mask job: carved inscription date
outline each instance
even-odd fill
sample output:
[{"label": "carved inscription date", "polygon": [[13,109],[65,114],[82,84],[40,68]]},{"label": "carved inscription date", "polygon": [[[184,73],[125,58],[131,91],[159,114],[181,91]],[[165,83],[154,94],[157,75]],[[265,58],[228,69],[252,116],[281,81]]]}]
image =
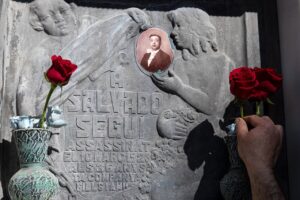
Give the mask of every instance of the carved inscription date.
[{"label": "carved inscription date", "polygon": [[68,171],[73,177],[73,179],[76,183],[76,190],[82,192],[105,191],[115,191],[124,190],[134,185],[139,184],[143,176],[143,174],[150,170],[151,166],[147,163],[150,161],[150,142],[128,139],[124,140],[116,139],[111,140],[109,139],[104,139],[88,140],[80,139],[75,141],[74,144],[72,141],[64,153],[63,158]]},{"label": "carved inscription date", "polygon": [[69,119],[69,135],[65,145],[65,150],[63,154],[63,159],[68,173],[72,178],[75,190],[80,193],[104,192],[108,196],[110,192],[121,191],[134,187],[138,187],[143,181],[143,177],[151,171],[151,150],[152,142],[147,140],[145,136],[149,130],[145,122],[148,118],[155,117],[160,113],[163,99],[162,94],[157,92],[151,93],[127,91],[113,88],[110,90],[91,90],[75,91],[64,105],[65,114]]}]

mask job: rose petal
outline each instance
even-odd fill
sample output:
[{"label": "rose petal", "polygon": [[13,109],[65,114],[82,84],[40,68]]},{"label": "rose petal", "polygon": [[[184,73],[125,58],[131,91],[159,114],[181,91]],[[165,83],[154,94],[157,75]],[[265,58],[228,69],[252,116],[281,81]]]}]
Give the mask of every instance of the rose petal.
[{"label": "rose petal", "polygon": [[73,72],[77,69],[77,65],[74,64],[69,60],[64,59],[60,56],[53,55],[51,58],[52,62],[52,64],[45,74],[48,81],[54,84],[63,86],[63,85],[67,84]]},{"label": "rose petal", "polygon": [[250,68],[246,67],[241,67],[231,71],[229,78],[230,86],[230,90],[233,95],[240,99],[248,99],[252,94],[252,92],[258,84],[255,73]]}]

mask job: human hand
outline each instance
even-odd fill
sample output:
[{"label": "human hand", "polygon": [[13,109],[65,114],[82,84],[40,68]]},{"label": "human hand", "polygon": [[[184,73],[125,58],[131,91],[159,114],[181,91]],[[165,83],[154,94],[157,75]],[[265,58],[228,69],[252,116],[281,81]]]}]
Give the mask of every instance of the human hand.
[{"label": "human hand", "polygon": [[[276,163],[281,147],[283,132],[282,126],[274,124],[270,118],[265,116],[261,117],[254,115],[247,117],[243,118],[239,118],[236,120],[237,142],[238,142],[237,146],[239,154],[241,158],[245,164],[249,174],[258,172],[263,173],[273,173],[273,169]],[[250,129],[249,130],[249,126],[254,128]]]},{"label": "human hand", "polygon": [[158,87],[164,91],[166,92],[178,94],[178,92],[183,86],[183,84],[180,78],[175,74],[173,70],[169,70],[167,76],[160,76],[159,74],[155,73],[153,73],[151,77],[153,82],[155,83],[157,87]]}]

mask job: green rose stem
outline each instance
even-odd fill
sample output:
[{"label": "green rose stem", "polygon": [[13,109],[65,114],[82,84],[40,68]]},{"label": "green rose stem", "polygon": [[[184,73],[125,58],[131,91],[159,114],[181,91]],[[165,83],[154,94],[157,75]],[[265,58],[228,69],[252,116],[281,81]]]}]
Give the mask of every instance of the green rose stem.
[{"label": "green rose stem", "polygon": [[255,111],[256,115],[260,116],[260,102],[257,101],[255,102],[256,106],[256,113]]},{"label": "green rose stem", "polygon": [[240,105],[240,116],[243,117],[244,117],[244,108],[242,102]]},{"label": "green rose stem", "polygon": [[256,115],[261,116],[262,116],[261,108],[262,104],[262,101],[256,101]]},{"label": "green rose stem", "polygon": [[46,113],[49,101],[52,94],[55,89],[56,89],[57,85],[56,85],[52,83],[51,82],[51,87],[49,92],[47,96],[46,102],[44,106],[43,111],[39,125],[40,128],[43,128],[45,119],[46,117]]}]

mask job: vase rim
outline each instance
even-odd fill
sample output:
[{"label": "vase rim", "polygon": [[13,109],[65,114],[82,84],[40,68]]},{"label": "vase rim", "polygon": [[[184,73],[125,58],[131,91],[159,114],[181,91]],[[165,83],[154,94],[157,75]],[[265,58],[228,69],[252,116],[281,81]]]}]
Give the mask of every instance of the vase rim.
[{"label": "vase rim", "polygon": [[46,132],[51,132],[49,129],[45,128],[26,128],[24,129],[12,129],[12,132],[16,132],[17,134],[17,132],[32,131],[40,131],[38,130]]}]

